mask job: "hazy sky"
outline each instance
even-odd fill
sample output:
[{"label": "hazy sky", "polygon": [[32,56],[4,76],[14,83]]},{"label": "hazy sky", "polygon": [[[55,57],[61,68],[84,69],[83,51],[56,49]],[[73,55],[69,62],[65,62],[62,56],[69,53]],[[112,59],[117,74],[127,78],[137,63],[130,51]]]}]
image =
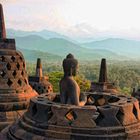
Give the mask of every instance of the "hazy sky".
[{"label": "hazy sky", "polygon": [[129,38],[140,39],[140,0],[0,0],[4,7],[5,16],[6,24],[7,28],[11,28],[25,30],[38,30],[47,29],[55,31],[66,34],[70,36],[78,36],[85,37],[97,36],[95,37],[105,36],[124,37]]}]

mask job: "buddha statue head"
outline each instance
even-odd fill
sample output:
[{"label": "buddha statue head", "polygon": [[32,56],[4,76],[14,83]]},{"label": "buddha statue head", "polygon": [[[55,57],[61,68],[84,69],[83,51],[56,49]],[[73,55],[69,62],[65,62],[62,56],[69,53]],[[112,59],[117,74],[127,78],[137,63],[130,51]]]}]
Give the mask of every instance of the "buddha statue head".
[{"label": "buddha statue head", "polygon": [[78,63],[77,58],[76,60],[72,54],[68,54],[64,60],[63,59],[63,64],[64,76],[76,76],[78,67]]}]

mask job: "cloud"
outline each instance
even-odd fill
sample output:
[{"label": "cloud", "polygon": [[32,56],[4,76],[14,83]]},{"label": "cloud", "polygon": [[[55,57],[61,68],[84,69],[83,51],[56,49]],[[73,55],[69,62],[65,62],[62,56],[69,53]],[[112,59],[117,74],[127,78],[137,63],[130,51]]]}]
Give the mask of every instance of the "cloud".
[{"label": "cloud", "polygon": [[11,28],[23,30],[37,30],[48,29],[59,32],[64,33],[68,35],[75,36],[83,36],[81,37],[88,36],[86,37],[93,36],[100,36],[101,34],[116,35],[131,36],[140,37],[139,33],[140,29],[140,22],[139,15],[140,11],[139,4],[139,0],[115,0],[117,1],[109,0],[79,0],[81,1],[75,0],[0,0],[3,5],[4,9],[6,25],[7,28]]},{"label": "cloud", "polygon": [[[59,9],[60,7],[61,9],[61,4],[57,2],[54,0],[50,1],[50,0],[19,0],[15,1],[11,1],[13,2],[9,4],[7,0],[4,6],[3,5],[5,18],[7,28],[11,28],[23,30],[41,30],[46,28],[52,30],[61,31],[68,26]],[[63,0],[61,0],[62,3]]]}]

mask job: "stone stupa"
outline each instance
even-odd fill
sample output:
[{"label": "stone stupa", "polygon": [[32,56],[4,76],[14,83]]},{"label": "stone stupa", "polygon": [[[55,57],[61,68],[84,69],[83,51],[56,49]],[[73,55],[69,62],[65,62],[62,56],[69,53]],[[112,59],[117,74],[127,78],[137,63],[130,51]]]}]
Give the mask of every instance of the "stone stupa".
[{"label": "stone stupa", "polygon": [[90,91],[93,92],[107,92],[112,93],[110,92],[114,93],[118,93],[118,91],[114,83],[112,83],[108,82],[107,74],[107,70],[106,59],[102,59],[101,62],[100,70],[99,77],[99,81],[97,82],[91,82],[91,84]]},{"label": "stone stupa", "polygon": [[1,4],[0,5],[0,130],[1,130],[6,126],[10,124],[14,121],[18,119],[24,113],[28,106],[30,98],[33,97],[37,96],[37,95],[36,91],[31,88],[28,82],[28,77],[25,68],[26,67],[24,58],[21,52],[20,52],[16,50],[15,41],[14,39],[7,39],[6,36],[5,22],[4,21],[3,8]]},{"label": "stone stupa", "polygon": [[37,59],[36,70],[36,75],[34,76],[29,76],[29,83],[32,87],[34,89],[40,94],[48,93],[52,93],[53,91],[53,87],[51,83],[49,81],[49,77],[45,75],[44,77],[43,75],[42,68],[41,59],[39,58]]}]

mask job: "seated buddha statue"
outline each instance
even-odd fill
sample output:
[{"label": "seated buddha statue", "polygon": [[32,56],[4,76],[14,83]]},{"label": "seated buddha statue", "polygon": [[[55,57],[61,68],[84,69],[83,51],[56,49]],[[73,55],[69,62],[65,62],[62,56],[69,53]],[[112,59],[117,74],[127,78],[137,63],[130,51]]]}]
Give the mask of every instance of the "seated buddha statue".
[{"label": "seated buddha statue", "polygon": [[75,81],[73,76],[76,76],[78,67],[78,62],[74,57],[72,54],[68,54],[66,58],[63,61],[63,67],[64,75],[59,84],[60,88],[60,99],[61,103],[66,104],[70,104],[74,105],[83,106],[86,104],[87,98],[84,94],[80,93],[80,89],[76,81]]}]

